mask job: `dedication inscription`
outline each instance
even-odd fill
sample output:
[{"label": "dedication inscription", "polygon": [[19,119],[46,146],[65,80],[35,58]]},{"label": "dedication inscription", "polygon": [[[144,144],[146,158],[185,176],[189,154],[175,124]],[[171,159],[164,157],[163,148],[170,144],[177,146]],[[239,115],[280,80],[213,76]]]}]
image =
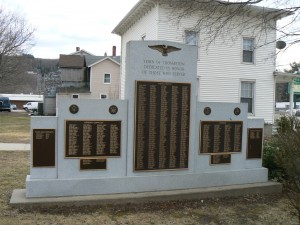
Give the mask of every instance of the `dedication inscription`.
[{"label": "dedication inscription", "polygon": [[241,152],[242,146],[242,139],[243,121],[202,121],[201,124],[200,152],[201,153],[213,153],[234,152]]},{"label": "dedication inscription", "polygon": [[190,105],[191,83],[185,83],[159,82],[140,81],[136,81],[135,118],[135,170],[155,170],[188,168],[189,146],[190,111]]},{"label": "dedication inscription", "polygon": [[121,121],[89,121],[67,120],[65,126],[66,139],[65,140],[65,157],[71,157],[76,158],[81,157],[114,156],[120,156],[120,152],[121,126]]}]

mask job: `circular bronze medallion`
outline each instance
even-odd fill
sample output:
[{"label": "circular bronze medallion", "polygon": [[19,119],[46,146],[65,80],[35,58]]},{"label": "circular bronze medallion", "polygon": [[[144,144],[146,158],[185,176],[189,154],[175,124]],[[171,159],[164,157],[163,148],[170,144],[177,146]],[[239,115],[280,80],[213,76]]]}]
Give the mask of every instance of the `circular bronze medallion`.
[{"label": "circular bronze medallion", "polygon": [[211,108],[209,107],[205,107],[204,110],[204,114],[206,115],[210,115],[211,113]]},{"label": "circular bronze medallion", "polygon": [[73,114],[75,114],[79,111],[79,107],[76,105],[74,104],[69,107],[69,111]]},{"label": "circular bronze medallion", "polygon": [[241,112],[240,108],[236,107],[234,110],[234,114],[237,115],[239,115]]},{"label": "circular bronze medallion", "polygon": [[118,111],[118,107],[115,105],[111,105],[109,108],[109,112],[112,114],[116,114]]}]

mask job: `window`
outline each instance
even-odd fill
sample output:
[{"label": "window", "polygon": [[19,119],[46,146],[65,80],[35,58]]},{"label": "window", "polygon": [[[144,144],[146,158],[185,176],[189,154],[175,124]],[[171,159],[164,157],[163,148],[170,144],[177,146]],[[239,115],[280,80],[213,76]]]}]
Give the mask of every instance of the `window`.
[{"label": "window", "polygon": [[107,99],[108,98],[107,94],[100,94],[100,99]]},{"label": "window", "polygon": [[185,43],[189,45],[197,45],[198,40],[198,36],[197,32],[193,31],[185,31]]},{"label": "window", "polygon": [[254,63],[254,39],[252,38],[243,38],[243,62],[250,63]]},{"label": "window", "polygon": [[104,83],[106,84],[110,84],[111,82],[111,75],[109,74],[104,74]]},{"label": "window", "polygon": [[242,81],[241,84],[241,103],[248,103],[248,113],[250,113],[254,114],[254,82],[248,82]]}]

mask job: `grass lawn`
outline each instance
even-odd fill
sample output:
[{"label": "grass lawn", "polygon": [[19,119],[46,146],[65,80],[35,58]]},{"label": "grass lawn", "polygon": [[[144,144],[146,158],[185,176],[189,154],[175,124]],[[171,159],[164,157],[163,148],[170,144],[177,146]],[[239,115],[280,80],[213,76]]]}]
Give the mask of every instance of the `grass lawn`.
[{"label": "grass lawn", "polygon": [[0,112],[0,143],[30,143],[30,117],[27,112],[23,111],[25,112]]},{"label": "grass lawn", "polygon": [[132,225],[155,224],[173,224],[177,225],[192,224],[249,225],[247,224],[260,225],[289,225],[298,224],[297,217],[294,210],[289,206],[288,201],[285,197],[280,194],[270,195],[249,195],[241,197],[229,198],[188,201],[168,201],[170,202],[119,205],[68,207],[44,207],[24,208],[16,209],[9,206],[9,202],[13,189],[25,188],[25,178],[29,171],[29,152],[14,151],[10,152],[6,151],[0,151],[0,225],[18,225],[47,224],[56,225],[60,224],[73,225],[81,224],[98,225],[125,224]]}]

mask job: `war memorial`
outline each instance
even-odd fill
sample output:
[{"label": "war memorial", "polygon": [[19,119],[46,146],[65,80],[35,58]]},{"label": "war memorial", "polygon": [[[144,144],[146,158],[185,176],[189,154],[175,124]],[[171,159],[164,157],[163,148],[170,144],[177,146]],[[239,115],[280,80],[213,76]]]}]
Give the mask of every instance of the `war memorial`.
[{"label": "war memorial", "polygon": [[237,103],[197,102],[197,79],[196,74],[197,51],[196,47],[173,42],[159,41],[132,41],[127,43],[126,63],[125,100],[80,99],[66,98],[57,100],[57,116],[34,116],[31,120],[31,159],[30,174],[26,179],[26,198],[120,194],[179,190],[236,185],[264,183],[268,182],[268,170],[262,167],[263,119],[249,119],[247,115],[247,104]]}]

